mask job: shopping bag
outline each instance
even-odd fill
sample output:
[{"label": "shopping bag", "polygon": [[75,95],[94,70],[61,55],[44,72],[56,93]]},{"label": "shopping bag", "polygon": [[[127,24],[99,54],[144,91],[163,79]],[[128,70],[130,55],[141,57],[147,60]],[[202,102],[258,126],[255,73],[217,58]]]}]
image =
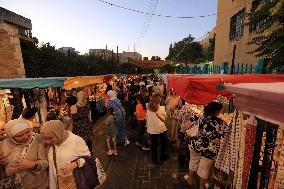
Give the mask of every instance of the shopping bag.
[{"label": "shopping bag", "polygon": [[103,183],[106,179],[106,175],[103,168],[98,159],[98,158],[95,159],[91,156],[83,156],[85,157],[80,157],[85,159],[85,164],[81,167],[76,168],[73,172],[76,182],[77,188],[84,189],[93,189],[97,186]]}]

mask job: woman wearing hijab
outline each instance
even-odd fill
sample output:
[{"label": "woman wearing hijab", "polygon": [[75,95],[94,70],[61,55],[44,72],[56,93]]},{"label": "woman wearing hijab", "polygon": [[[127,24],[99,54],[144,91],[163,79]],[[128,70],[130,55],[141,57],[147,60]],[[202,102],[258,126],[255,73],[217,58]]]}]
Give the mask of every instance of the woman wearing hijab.
[{"label": "woman wearing hijab", "polygon": [[125,122],[125,112],[123,106],[122,106],[120,101],[117,98],[116,92],[112,90],[111,90],[107,92],[107,94],[109,97],[108,108],[112,108],[114,111],[116,118],[116,124],[118,132],[117,135],[117,143],[121,143],[124,142],[124,146],[126,146],[130,143],[127,137]]},{"label": "woman wearing hijab", "polygon": [[72,175],[73,170],[77,167],[81,167],[85,164],[85,160],[79,157],[90,156],[90,152],[84,140],[80,137],[76,135],[69,131],[65,130],[62,122],[58,120],[50,120],[45,123],[42,127],[40,132],[45,142],[52,146],[48,150],[48,156],[47,154],[49,165],[49,188],[54,189],[59,187],[59,177],[67,177]]},{"label": "woman wearing hijab", "polygon": [[1,163],[3,168],[5,169],[5,177],[1,179],[0,188],[11,188],[15,189],[19,188],[24,189],[44,189],[48,188],[48,182],[47,171],[48,163],[45,149],[39,137],[36,133],[33,133],[27,122],[22,119],[16,119],[8,122],[5,126],[5,130],[7,137],[0,145],[0,153],[2,157]]},{"label": "woman wearing hijab", "polygon": [[87,102],[86,97],[87,97],[85,92],[84,91],[80,91],[77,95],[77,99],[78,99],[77,103],[75,105],[71,106],[71,111],[73,123],[73,128],[72,132],[76,135],[77,135],[83,138],[88,146],[90,151],[92,151],[92,144],[93,132],[93,128],[91,118],[90,106],[89,105]]}]

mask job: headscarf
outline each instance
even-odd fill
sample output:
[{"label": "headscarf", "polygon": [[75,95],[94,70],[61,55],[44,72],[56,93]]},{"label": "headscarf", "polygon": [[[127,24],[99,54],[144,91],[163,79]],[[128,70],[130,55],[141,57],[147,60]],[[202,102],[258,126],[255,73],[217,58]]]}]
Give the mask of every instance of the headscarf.
[{"label": "headscarf", "polygon": [[83,91],[81,91],[77,93],[77,97],[78,101],[77,102],[78,106],[81,106],[82,107],[86,105],[86,101],[83,103],[81,102],[83,98],[84,100],[87,96],[85,92]]},{"label": "headscarf", "polygon": [[51,120],[46,122],[45,122],[41,128],[41,133],[47,133],[52,132],[58,139],[60,144],[66,140],[68,138],[69,134],[67,130],[65,130],[63,123],[59,120]]},{"label": "headscarf", "polygon": [[19,143],[12,138],[20,132],[26,129],[30,128],[26,121],[24,119],[18,118],[20,119],[15,119],[8,122],[4,127],[5,132],[10,141],[14,143],[15,144],[22,144],[24,143]]},{"label": "headscarf", "polygon": [[116,91],[112,90],[111,90],[107,92],[107,94],[110,100],[114,100],[117,99],[117,95]]}]

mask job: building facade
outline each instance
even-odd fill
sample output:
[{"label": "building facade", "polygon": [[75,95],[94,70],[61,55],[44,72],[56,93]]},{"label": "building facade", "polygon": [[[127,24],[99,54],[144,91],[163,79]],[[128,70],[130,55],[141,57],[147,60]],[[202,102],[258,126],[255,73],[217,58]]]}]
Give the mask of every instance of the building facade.
[{"label": "building facade", "polygon": [[208,48],[210,45],[210,40],[213,40],[216,35],[216,28],[214,27],[209,33],[208,31],[208,35],[206,37],[199,41],[199,42],[202,46],[204,50],[205,54],[207,52]]},{"label": "building facade", "polygon": [[114,55],[113,51],[106,49],[89,49],[89,53],[90,55],[94,55],[102,58],[107,60],[111,60],[115,55]]},{"label": "building facade", "polygon": [[0,78],[16,78],[25,77],[25,70],[22,55],[21,46],[21,42],[33,42],[31,32],[32,27],[31,20],[21,16],[6,9],[0,7]]},{"label": "building facade", "polygon": [[246,12],[250,12],[252,8],[256,7],[260,0],[218,0],[218,12],[216,26],[215,50],[214,57],[214,64],[219,66],[226,65],[232,68],[240,67],[253,66],[264,65],[264,58],[258,58],[253,55],[248,53],[257,47],[254,45],[248,45],[249,41],[253,38],[253,34],[250,26],[244,24],[248,22],[248,19],[245,15]]},{"label": "building facade", "polygon": [[132,59],[137,60],[142,60],[142,55],[136,52],[127,52],[123,51],[122,53],[118,53],[119,59],[119,63],[121,64],[126,63],[130,63],[131,58]]},{"label": "building facade", "polygon": [[107,60],[113,60],[115,62],[119,62],[121,64],[126,63],[130,63],[130,59],[141,60],[142,60],[142,55],[136,52],[127,52],[123,51],[122,53],[116,53],[110,50],[106,49],[89,49],[89,53]]},{"label": "building facade", "polygon": [[76,48],[70,47],[60,47],[62,48],[57,49],[61,51],[66,55],[75,54],[79,54],[79,52],[74,49]]}]

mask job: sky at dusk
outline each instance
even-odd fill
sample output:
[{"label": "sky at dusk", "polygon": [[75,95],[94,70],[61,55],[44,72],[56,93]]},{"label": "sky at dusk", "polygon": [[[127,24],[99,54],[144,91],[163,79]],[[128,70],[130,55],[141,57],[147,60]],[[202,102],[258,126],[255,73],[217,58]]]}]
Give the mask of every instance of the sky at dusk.
[{"label": "sky at dusk", "polygon": [[[119,45],[119,52],[126,51],[133,51],[135,43],[136,51],[145,56],[159,56],[164,59],[168,55],[168,51],[170,43],[176,42],[186,37],[190,34],[195,38],[199,38],[211,30],[216,25],[216,16],[203,18],[187,19],[166,18],[153,16],[150,24],[147,30],[145,23],[149,23],[150,17],[145,15],[132,12],[114,7],[96,0],[0,0],[0,6],[23,16],[27,18],[31,19],[33,27],[32,32],[34,37],[38,38],[40,42],[49,42],[57,47],[74,47],[82,54],[86,53],[89,49],[104,48],[108,45],[108,49],[112,49],[116,51],[116,46]],[[216,13],[217,7],[217,0],[159,0],[154,13],[159,14],[177,16],[193,16],[206,15]],[[129,8],[148,12],[153,8],[155,0],[104,0],[112,3]]]}]

